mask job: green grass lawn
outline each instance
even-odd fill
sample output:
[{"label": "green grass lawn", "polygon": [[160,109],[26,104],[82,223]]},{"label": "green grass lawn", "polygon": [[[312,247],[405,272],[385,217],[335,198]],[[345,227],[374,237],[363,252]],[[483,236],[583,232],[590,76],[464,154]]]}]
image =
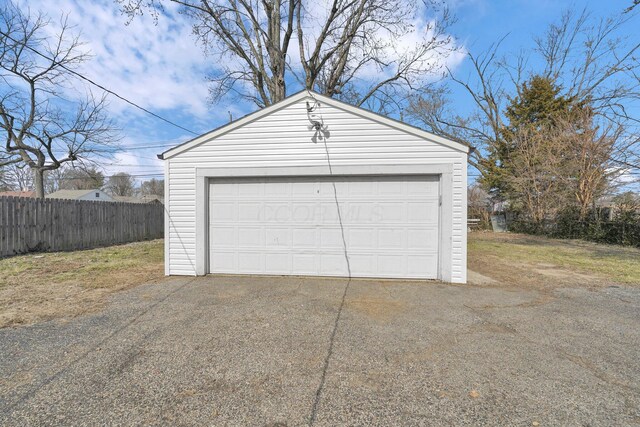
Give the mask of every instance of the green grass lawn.
[{"label": "green grass lawn", "polygon": [[[560,240],[528,235],[506,233],[474,232],[469,235],[468,251],[469,255],[469,267],[491,277],[496,274],[501,280],[517,280],[522,274],[542,272],[543,277],[545,271],[550,272],[549,277],[556,275],[560,279],[571,279],[572,276],[582,282],[590,275],[599,281],[640,285],[640,249],[636,248],[599,244],[575,240]],[[563,278],[562,270],[566,272]]]}]

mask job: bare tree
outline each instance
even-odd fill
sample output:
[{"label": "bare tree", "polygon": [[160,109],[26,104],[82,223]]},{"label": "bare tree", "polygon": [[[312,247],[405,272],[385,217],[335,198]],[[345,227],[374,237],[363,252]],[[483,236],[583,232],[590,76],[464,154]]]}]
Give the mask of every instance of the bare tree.
[{"label": "bare tree", "polygon": [[0,191],[8,191],[11,189],[11,185],[9,179],[8,181],[7,172],[7,167],[5,166],[0,166]]},{"label": "bare tree", "polygon": [[636,216],[640,216],[640,194],[629,191],[617,195],[612,198],[612,202],[614,203],[618,216],[630,216],[629,214]]},{"label": "bare tree", "polygon": [[572,118],[559,118],[556,122],[557,130],[552,135],[564,149],[562,154],[563,162],[563,169],[558,172],[565,176],[566,187],[573,192],[579,211],[579,219],[585,220],[597,199],[605,193],[614,178],[621,173],[621,169],[617,167],[614,154],[624,132],[624,128],[610,121],[602,120],[596,124],[593,110],[589,107],[575,111]]},{"label": "bare tree", "polygon": [[518,150],[511,153],[509,169],[511,173],[506,177],[509,189],[509,199],[512,203],[512,209],[520,212],[526,220],[530,221],[535,230],[541,230],[545,220],[550,219],[569,197],[570,192],[565,185],[566,181],[562,172],[565,165],[563,154],[565,147],[556,134],[552,138],[553,129],[537,129],[530,127],[523,127],[516,130],[513,135],[514,144],[518,146]]},{"label": "bare tree", "polygon": [[151,195],[153,196],[164,197],[164,180],[161,180],[153,178],[152,179],[142,182],[140,188],[140,194],[143,196],[147,196]]},{"label": "bare tree", "polygon": [[567,11],[562,14],[558,22],[550,25],[544,35],[535,39],[536,47],[545,64],[545,75],[552,78],[565,88],[567,96],[572,97],[579,101],[590,100],[595,112],[601,114],[614,121],[631,120],[640,124],[640,119],[631,115],[628,109],[629,102],[640,101],[640,57],[640,41],[625,32],[636,15],[614,15],[610,17],[592,17],[586,9],[581,11]]},{"label": "bare tree", "polygon": [[[541,37],[535,38],[535,49],[513,54],[502,53],[502,39],[481,54],[467,53],[472,70],[468,76],[462,77],[450,71],[447,83],[430,87],[412,101],[408,116],[419,125],[435,133],[466,141],[477,148],[470,157],[470,164],[478,170],[488,188],[492,185],[491,176],[499,165],[498,152],[501,148],[501,131],[504,127],[506,104],[517,96],[524,80],[535,74],[540,74],[553,80],[564,89],[563,95],[577,103],[591,104],[596,115],[611,123],[608,127],[624,130],[618,136],[611,157],[621,167],[639,170],[640,119],[633,112],[633,107],[640,99],[640,42],[633,38],[634,32],[631,21],[637,14],[615,15],[609,18],[592,17],[587,11],[573,10],[562,14],[558,22],[550,25]],[[450,95],[453,87],[466,95],[472,112],[465,115],[460,114]],[[539,63],[543,64],[543,69],[534,67]]]},{"label": "bare tree", "polygon": [[90,159],[96,154],[98,145],[104,153],[104,146],[117,142],[112,122],[107,118],[105,97],[95,98],[90,93],[83,99],[69,100],[73,91],[66,87],[72,76],[70,71],[88,59],[78,38],[70,35],[66,18],[62,18],[60,31],[53,37],[48,19],[43,16],[24,13],[13,3],[7,1],[0,9],[0,92],[0,134],[4,141],[0,157],[0,164],[19,164],[28,166],[33,173],[36,195],[40,198],[44,197],[44,172],[57,169],[66,163]]},{"label": "bare tree", "polygon": [[64,165],[59,168],[46,172],[44,176],[44,188],[46,194],[50,194],[59,190],[64,187],[64,177],[66,170],[66,165]]},{"label": "bare tree", "polygon": [[7,166],[5,174],[5,178],[7,182],[12,189],[16,191],[29,191],[33,190],[34,182],[33,175],[29,168],[24,165],[20,164],[12,164]]},{"label": "bare tree", "polygon": [[523,126],[516,128],[511,137],[514,149],[510,151],[508,173],[503,176],[507,184],[506,194],[514,209],[522,214],[522,219],[530,221],[535,228],[540,230],[545,220],[551,220],[563,209],[577,207],[578,219],[585,220],[593,208],[595,203],[607,190],[620,171],[612,160],[612,155],[623,129],[609,122],[600,123],[596,122],[593,110],[587,106],[581,109],[575,108],[568,114],[555,117],[548,123],[542,126]]},{"label": "bare tree", "polygon": [[105,184],[105,178],[102,172],[93,167],[80,167],[76,168],[66,168],[60,178],[59,188],[62,189],[78,190],[85,189],[101,189]]},{"label": "bare tree", "polygon": [[107,182],[106,187],[108,192],[113,195],[116,196],[130,197],[134,195],[135,191],[135,182],[133,178],[130,174],[121,172],[110,176]]},{"label": "bare tree", "polygon": [[[489,47],[486,52],[476,55],[472,52],[467,52],[467,59],[472,66],[472,75],[465,79],[459,77],[449,70],[448,81],[444,85],[435,84],[423,91],[421,95],[412,99],[407,110],[407,117],[421,126],[434,133],[456,140],[463,141],[477,148],[469,154],[469,163],[478,170],[483,178],[488,179],[496,166],[495,157],[500,145],[505,116],[506,103],[509,98],[509,91],[505,88],[506,74],[501,62],[499,51],[503,39]],[[462,116],[450,97],[452,90],[449,85],[458,86],[468,97],[472,113]]]},{"label": "bare tree", "polygon": [[475,218],[480,220],[480,226],[484,228],[490,224],[491,209],[492,203],[489,195],[479,184],[473,184],[467,189],[468,211],[469,218]]},{"label": "bare tree", "polygon": [[565,87],[566,95],[578,102],[588,102],[595,115],[602,117],[606,128],[615,129],[617,134],[614,148],[611,153],[611,161],[618,166],[640,171],[640,118],[635,114],[633,105],[640,101],[640,41],[628,34],[628,27],[637,14],[614,15],[610,17],[593,18],[587,11],[566,11],[556,24],[550,25],[543,37],[536,39],[537,50],[545,61],[545,73]]},{"label": "bare tree", "polygon": [[[453,19],[442,3],[435,0],[412,1],[408,0],[332,0],[325,2],[299,0],[117,0],[131,18],[147,9],[155,12],[157,18],[164,5],[172,3],[192,19],[194,32],[206,53],[215,57],[218,70],[211,75],[213,100],[232,92],[262,108],[281,100],[287,95],[287,84],[295,79],[305,88],[317,90],[327,95],[342,98],[354,104],[380,107],[394,105],[406,89],[421,87],[425,79],[433,78],[440,70],[442,60],[455,48],[453,39],[444,32]],[[413,28],[418,16],[427,17],[424,28]],[[407,36],[418,31],[418,42],[407,43]]]}]

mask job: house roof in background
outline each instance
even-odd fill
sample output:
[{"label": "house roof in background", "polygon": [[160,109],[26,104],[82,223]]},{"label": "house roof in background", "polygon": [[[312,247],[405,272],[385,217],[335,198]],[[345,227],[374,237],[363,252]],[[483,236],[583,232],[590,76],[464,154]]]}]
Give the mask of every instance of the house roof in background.
[{"label": "house roof in background", "polygon": [[19,197],[34,198],[36,195],[35,191],[3,191],[5,192],[0,192],[0,197],[4,196],[15,197]]},{"label": "house roof in background", "polygon": [[46,196],[46,198],[59,199],[76,199],[81,197],[89,193],[94,192],[99,192],[104,193],[99,189],[88,189],[86,190],[60,190],[50,194]]}]

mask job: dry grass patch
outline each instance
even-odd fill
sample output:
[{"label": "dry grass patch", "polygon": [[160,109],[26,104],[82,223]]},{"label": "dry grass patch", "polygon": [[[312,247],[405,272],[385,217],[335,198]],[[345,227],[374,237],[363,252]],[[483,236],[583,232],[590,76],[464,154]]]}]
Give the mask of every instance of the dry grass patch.
[{"label": "dry grass patch", "polygon": [[156,240],[89,250],[70,252],[39,253],[0,259],[0,327],[22,324],[29,324],[38,321],[61,317],[72,317],[98,308],[104,304],[105,297],[114,292],[145,283],[156,281],[163,277],[163,240]]},{"label": "dry grass patch", "polygon": [[561,240],[520,234],[504,233],[475,232],[469,234],[468,256],[469,268],[506,284],[528,285],[545,288],[549,287],[578,285],[596,288],[613,284],[640,285],[640,249],[636,248],[599,244],[576,240]]}]

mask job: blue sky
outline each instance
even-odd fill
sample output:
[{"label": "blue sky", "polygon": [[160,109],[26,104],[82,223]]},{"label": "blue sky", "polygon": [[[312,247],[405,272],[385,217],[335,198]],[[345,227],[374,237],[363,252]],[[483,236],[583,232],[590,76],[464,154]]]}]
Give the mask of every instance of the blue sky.
[{"label": "blue sky", "polygon": [[[208,100],[208,88],[205,78],[211,59],[205,58],[191,36],[189,24],[170,7],[166,10],[169,17],[161,16],[156,26],[148,14],[126,25],[127,18],[120,14],[117,4],[112,0],[83,1],[77,0],[29,0],[27,4],[33,10],[40,10],[55,18],[66,12],[86,43],[86,48],[93,53],[93,60],[81,69],[84,74],[131,100],[198,133],[202,133],[228,122],[228,111],[236,118],[253,110],[254,106],[225,102],[210,106]],[[502,51],[515,51],[532,48],[532,35],[539,34],[567,8],[580,9],[587,7],[596,17],[622,12],[632,0],[615,1],[503,0],[448,0],[458,20],[450,32],[462,48],[476,52],[481,51],[508,33]],[[110,109],[118,125],[123,131],[123,150],[105,167],[107,174],[124,171],[145,179],[162,172],[162,163],[155,158],[156,154],[192,136],[114,99],[111,103]],[[461,56],[449,64],[460,77],[469,73],[469,64]],[[464,97],[456,95],[456,103],[462,110],[468,104]]]}]

